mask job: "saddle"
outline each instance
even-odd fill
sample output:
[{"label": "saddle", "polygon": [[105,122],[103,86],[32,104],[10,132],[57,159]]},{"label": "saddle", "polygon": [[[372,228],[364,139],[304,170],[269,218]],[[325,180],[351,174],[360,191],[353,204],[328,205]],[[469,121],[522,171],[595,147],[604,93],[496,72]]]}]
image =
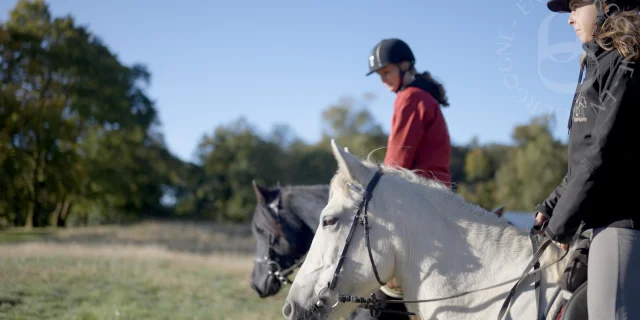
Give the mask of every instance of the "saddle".
[{"label": "saddle", "polygon": [[559,313],[559,317],[556,317],[557,320],[579,320],[588,319],[587,300],[587,284],[586,280],[582,285],[577,288],[575,292],[573,292],[568,300],[564,304],[562,308]]},{"label": "saddle", "polygon": [[561,289],[570,296],[561,298],[561,307],[556,315],[553,319],[560,320],[584,320],[588,319],[587,304],[587,286],[588,256],[590,244],[590,239],[581,235],[578,238],[575,244],[575,251],[571,254],[571,259],[563,274],[561,282]]}]

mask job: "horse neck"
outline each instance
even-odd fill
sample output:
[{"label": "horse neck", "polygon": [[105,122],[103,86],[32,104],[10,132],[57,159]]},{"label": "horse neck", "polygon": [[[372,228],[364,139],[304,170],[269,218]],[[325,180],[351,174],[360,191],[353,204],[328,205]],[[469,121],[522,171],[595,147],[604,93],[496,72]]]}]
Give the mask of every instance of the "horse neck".
[{"label": "horse neck", "polygon": [[319,224],[319,217],[328,200],[329,189],[328,185],[306,185],[304,186],[292,186],[288,187],[284,190],[285,198],[287,199],[290,211],[303,221],[312,231],[314,234]]},{"label": "horse neck", "polygon": [[504,220],[477,206],[468,203],[452,192],[429,187],[407,191],[408,184],[396,185],[392,184],[386,186],[380,197],[376,200],[388,214],[384,214],[395,251],[396,276],[402,284],[409,296],[432,298],[436,296],[442,296],[493,285],[519,276],[531,259],[533,250],[528,236]]}]

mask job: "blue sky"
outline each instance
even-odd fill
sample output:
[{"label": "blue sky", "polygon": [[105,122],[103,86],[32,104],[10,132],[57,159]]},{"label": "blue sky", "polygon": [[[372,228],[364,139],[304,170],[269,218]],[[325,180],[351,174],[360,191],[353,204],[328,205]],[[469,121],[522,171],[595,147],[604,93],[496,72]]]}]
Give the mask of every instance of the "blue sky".
[{"label": "blue sky", "polygon": [[[417,57],[417,69],[429,71],[445,85],[452,107],[444,109],[453,143],[467,143],[476,135],[481,143],[496,142],[509,143],[513,126],[528,122],[532,116],[551,112],[557,115],[554,136],[566,142],[566,122],[578,75],[578,61],[581,49],[572,29],[567,23],[568,15],[555,15],[546,9],[546,0],[460,1],[382,1],[378,0],[272,1],[230,1],[214,0],[171,1],[113,0],[109,1],[53,0],[48,2],[54,16],[70,14],[104,40],[125,64],[140,62],[148,66],[153,76],[149,94],[157,103],[167,144],[173,153],[185,160],[191,159],[200,138],[218,125],[229,123],[242,115],[266,134],[274,124],[288,124],[296,134],[309,142],[317,142],[321,133],[321,111],[344,96],[360,97],[366,91],[378,96],[369,110],[388,132],[395,94],[386,91],[376,76],[366,77],[368,53],[381,38],[396,37],[408,42]],[[0,19],[5,20],[17,0],[0,1]]]}]

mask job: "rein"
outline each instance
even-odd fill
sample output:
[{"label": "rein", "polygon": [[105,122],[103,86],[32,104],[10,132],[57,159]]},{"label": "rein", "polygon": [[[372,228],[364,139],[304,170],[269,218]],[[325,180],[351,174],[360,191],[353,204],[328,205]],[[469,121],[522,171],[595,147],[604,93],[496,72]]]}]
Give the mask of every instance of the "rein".
[{"label": "rein", "polygon": [[[516,281],[505,300],[498,314],[498,320],[502,319],[508,310],[518,287],[530,276],[535,276],[535,286],[536,306],[539,311],[540,287],[539,281],[540,272],[556,264],[565,258],[569,250],[566,250],[560,258],[546,266],[540,267],[539,261],[546,248],[551,244],[552,240],[547,238],[537,250],[521,276],[484,288],[466,291],[446,297],[418,300],[394,300],[378,299],[373,292],[369,298],[341,294],[337,294],[337,302],[330,307],[334,308],[340,303],[359,303],[361,308],[369,309],[372,317],[378,317],[382,312],[409,315],[417,315],[412,312],[405,312],[383,309],[387,303],[423,303],[447,300],[498,287],[511,282]],[[353,218],[352,224],[332,279],[329,283],[318,292],[318,298],[313,308],[321,308],[326,304],[322,298],[322,292],[335,290],[346,255],[356,228],[360,224],[364,226],[365,242],[372,268],[379,284],[386,285],[380,280],[370,247],[369,232],[370,228],[367,209],[375,187],[384,173],[378,169],[364,190],[354,184],[348,183],[348,187],[364,196]],[[535,227],[532,227],[529,234],[533,243],[535,236]],[[542,314],[538,315],[537,319],[543,319],[549,308]],[[533,267],[535,271],[529,272]],[[555,295],[550,304],[555,300]]]}]

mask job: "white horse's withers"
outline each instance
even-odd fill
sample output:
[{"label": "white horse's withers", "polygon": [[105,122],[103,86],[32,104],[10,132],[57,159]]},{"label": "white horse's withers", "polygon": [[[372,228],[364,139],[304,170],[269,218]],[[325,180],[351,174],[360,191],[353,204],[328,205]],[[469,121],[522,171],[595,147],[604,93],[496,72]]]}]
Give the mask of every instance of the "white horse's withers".
[{"label": "white horse's withers", "polygon": [[[419,300],[446,297],[468,291],[490,287],[519,277],[533,257],[533,249],[528,235],[494,214],[467,202],[449,189],[434,181],[424,179],[410,171],[381,166],[384,174],[375,188],[368,207],[372,256],[383,283],[396,277],[404,291],[405,300]],[[340,303],[333,307],[338,293],[366,297],[379,286],[374,273],[365,244],[363,225],[358,225],[352,239],[334,291],[326,290],[333,277],[362,195],[348,188],[347,183],[353,183],[364,190],[378,168],[375,164],[357,158],[341,149],[332,141],[332,151],[338,163],[338,171],[331,181],[329,200],[321,215],[319,225],[307,256],[292,285],[283,308],[283,314],[289,319],[336,319],[349,313],[358,306],[353,303]],[[497,287],[454,298],[433,302],[409,304],[408,308],[422,319],[496,319],[505,298],[516,281],[512,281]],[[541,272],[542,297],[537,311],[532,280],[522,285],[516,293],[506,319],[535,319],[537,314],[544,311],[558,286],[566,263],[566,259]],[[563,252],[556,245],[550,245],[539,260],[543,267],[562,257]],[[313,307],[319,298],[327,302],[321,308]],[[555,314],[553,307],[549,314]]]}]

